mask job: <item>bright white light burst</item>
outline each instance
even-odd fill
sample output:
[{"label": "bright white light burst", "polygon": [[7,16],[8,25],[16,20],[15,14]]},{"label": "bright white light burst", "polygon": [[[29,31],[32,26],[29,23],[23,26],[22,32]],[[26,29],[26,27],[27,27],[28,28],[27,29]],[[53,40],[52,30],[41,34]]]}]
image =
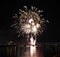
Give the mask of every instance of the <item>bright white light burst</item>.
[{"label": "bright white light burst", "polygon": [[[40,10],[39,10],[35,7],[31,6],[31,10],[30,8],[28,11],[27,6],[24,6],[25,10],[23,10],[19,9],[19,14],[14,14],[16,15],[12,17],[17,20],[14,21],[14,24],[11,26],[14,26],[17,30],[18,35],[19,33],[18,37],[20,37],[20,35],[24,34],[28,35],[35,36],[39,33],[40,35],[43,31],[44,27],[43,26],[45,22],[47,22],[49,21],[43,18],[42,17],[41,13],[44,11]],[[30,36],[30,38],[31,38],[31,37]]]}]

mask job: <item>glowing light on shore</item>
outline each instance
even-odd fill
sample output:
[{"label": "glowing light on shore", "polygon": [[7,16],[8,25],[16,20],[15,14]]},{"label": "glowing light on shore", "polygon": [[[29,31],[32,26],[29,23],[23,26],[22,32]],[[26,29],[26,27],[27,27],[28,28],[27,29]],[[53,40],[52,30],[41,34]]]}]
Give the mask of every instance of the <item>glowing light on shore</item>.
[{"label": "glowing light on shore", "polygon": [[30,38],[31,44],[32,45],[34,45],[35,47],[36,42],[37,41],[33,39],[33,37]]}]

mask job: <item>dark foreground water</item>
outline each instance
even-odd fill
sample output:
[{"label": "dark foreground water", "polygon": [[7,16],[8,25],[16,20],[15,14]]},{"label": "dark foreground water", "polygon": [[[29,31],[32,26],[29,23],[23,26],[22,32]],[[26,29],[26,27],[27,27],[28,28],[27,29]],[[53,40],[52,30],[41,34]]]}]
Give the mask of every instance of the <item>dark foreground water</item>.
[{"label": "dark foreground water", "polygon": [[0,57],[60,57],[60,46],[58,45],[50,45],[36,46],[23,46],[19,47],[21,46],[9,45],[11,46],[5,45],[0,45]]}]

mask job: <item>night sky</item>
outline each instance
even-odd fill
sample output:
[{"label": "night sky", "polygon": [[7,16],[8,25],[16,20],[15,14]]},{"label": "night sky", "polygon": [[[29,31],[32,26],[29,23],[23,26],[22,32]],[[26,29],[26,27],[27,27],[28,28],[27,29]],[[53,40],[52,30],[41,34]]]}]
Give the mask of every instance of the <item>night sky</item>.
[{"label": "night sky", "polygon": [[12,17],[16,12],[17,14],[20,7],[22,10],[23,6],[27,5],[25,6],[31,7],[29,6],[34,6],[38,8],[39,9],[44,10],[43,15],[44,18],[49,20],[50,23],[45,25],[47,26],[44,28],[46,28],[44,32],[41,36],[38,37],[39,41],[49,42],[53,41],[51,42],[56,42],[60,41],[59,36],[59,32],[60,34],[59,29],[59,21],[58,23],[59,19],[58,20],[57,16],[58,18],[57,13],[56,7],[57,8],[56,4],[56,0],[7,0],[9,1],[5,0],[1,0],[0,3],[0,42],[5,42],[11,40],[17,41],[20,39],[17,37],[16,30],[13,28],[11,28],[11,24],[13,24],[13,20]]}]

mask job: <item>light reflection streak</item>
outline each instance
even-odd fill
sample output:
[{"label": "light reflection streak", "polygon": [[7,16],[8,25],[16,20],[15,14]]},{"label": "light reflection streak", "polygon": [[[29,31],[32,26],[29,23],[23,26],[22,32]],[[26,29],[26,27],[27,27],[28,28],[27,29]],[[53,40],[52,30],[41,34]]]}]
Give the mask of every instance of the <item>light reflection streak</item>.
[{"label": "light reflection streak", "polygon": [[30,53],[31,57],[33,57],[36,53],[36,46],[30,46]]}]

